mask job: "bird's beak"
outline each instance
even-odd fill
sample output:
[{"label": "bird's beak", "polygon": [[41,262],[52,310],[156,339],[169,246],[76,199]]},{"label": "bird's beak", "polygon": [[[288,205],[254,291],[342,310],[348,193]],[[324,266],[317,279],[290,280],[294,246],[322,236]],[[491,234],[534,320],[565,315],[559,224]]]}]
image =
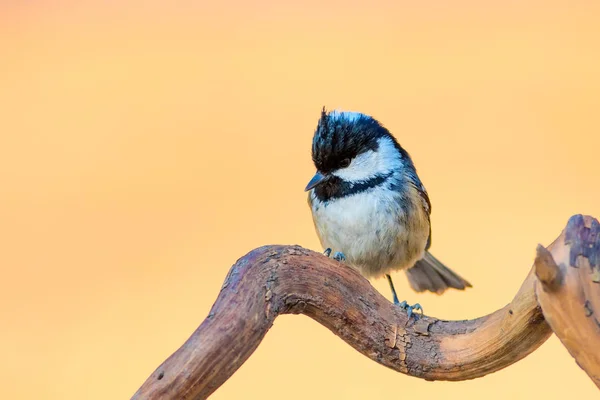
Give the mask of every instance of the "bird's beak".
[{"label": "bird's beak", "polygon": [[305,189],[305,191],[308,191],[314,188],[320,184],[324,182],[327,177],[328,176],[324,175],[317,171],[317,172],[311,180],[310,180]]}]

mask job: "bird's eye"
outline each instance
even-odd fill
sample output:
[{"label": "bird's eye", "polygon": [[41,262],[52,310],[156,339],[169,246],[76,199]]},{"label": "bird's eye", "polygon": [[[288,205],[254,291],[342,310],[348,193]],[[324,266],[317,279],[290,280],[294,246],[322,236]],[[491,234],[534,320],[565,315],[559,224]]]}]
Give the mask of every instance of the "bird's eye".
[{"label": "bird's eye", "polygon": [[342,168],[345,168],[349,166],[351,162],[352,161],[348,158],[344,158],[340,163],[340,167]]}]

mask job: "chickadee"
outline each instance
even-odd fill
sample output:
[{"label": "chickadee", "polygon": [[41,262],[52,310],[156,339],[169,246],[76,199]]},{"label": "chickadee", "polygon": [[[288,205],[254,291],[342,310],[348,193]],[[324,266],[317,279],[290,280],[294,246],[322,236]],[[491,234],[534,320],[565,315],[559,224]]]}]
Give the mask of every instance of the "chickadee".
[{"label": "chickadee", "polygon": [[423,310],[419,304],[410,306],[404,301],[399,303],[390,274],[392,271],[405,270],[411,287],[417,292],[428,291],[440,294],[450,287],[463,290],[471,284],[437,260],[428,250],[431,244],[431,229],[430,222],[431,204],[425,188],[419,178],[411,158],[390,133],[375,118],[356,112],[326,111],[324,107],[313,138],[312,158],[317,171],[304,190],[309,191],[308,200],[317,234],[327,256],[334,250],[334,258],[347,263],[358,270],[367,278],[378,278],[385,275],[392,291],[394,303],[406,309],[410,317],[414,310]]}]

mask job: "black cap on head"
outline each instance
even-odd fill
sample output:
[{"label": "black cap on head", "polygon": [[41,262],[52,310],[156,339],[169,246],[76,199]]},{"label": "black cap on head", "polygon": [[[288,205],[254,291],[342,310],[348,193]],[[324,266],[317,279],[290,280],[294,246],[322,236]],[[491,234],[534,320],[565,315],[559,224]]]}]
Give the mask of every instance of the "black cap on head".
[{"label": "black cap on head", "polygon": [[359,154],[368,150],[377,150],[379,138],[386,136],[391,137],[388,131],[378,121],[371,117],[360,113],[335,111],[328,112],[323,108],[313,139],[312,156],[316,168],[323,173],[328,173],[344,166],[344,161],[355,157]]}]

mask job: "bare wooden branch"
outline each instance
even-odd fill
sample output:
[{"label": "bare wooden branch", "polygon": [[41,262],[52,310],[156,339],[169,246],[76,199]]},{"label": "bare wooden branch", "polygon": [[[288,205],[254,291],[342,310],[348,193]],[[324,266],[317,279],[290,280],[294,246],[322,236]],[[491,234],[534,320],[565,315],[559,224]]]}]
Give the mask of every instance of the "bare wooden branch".
[{"label": "bare wooden branch", "polygon": [[565,235],[565,245],[556,247],[552,260],[547,259],[542,263],[554,266],[542,268],[555,269],[559,278],[554,285],[537,285],[536,291],[545,319],[581,368],[585,370],[596,385],[600,388],[600,258],[600,225],[595,218],[576,215],[569,220]]},{"label": "bare wooden branch", "polygon": [[[535,287],[542,287],[534,271],[546,282],[544,288],[556,288],[556,292],[537,290],[538,296],[556,296],[549,300],[549,313],[566,319],[564,312],[556,311],[563,288],[572,288],[569,273],[561,287],[560,271],[552,270],[554,260],[564,260],[570,249],[581,245],[581,240],[568,236],[573,230],[566,229],[548,249],[549,253],[539,250],[536,263],[511,303],[491,314],[474,320],[446,321],[424,316],[416,322],[408,319],[405,311],[394,305],[379,293],[356,271],[322,255],[296,246],[266,246],[254,250],[239,260],[231,269],[207,318],[185,343],[159,367],[152,374],[132,398],[137,399],[205,399],[230,377],[256,349],[278,315],[289,313],[307,315],[328,328],[358,351],[375,361],[399,372],[429,380],[445,380],[454,381],[472,379],[497,371],[525,357],[541,345],[552,333],[537,302]],[[591,317],[596,309],[600,317],[600,296],[595,295],[594,300],[587,303],[590,308],[586,322],[597,321]],[[579,352],[572,353],[580,363],[600,365],[596,359],[588,359]],[[595,253],[585,250],[587,258],[596,262]],[[589,266],[578,260],[580,273]],[[593,273],[586,281],[593,282],[598,277]],[[564,343],[572,337],[565,329]]]}]

